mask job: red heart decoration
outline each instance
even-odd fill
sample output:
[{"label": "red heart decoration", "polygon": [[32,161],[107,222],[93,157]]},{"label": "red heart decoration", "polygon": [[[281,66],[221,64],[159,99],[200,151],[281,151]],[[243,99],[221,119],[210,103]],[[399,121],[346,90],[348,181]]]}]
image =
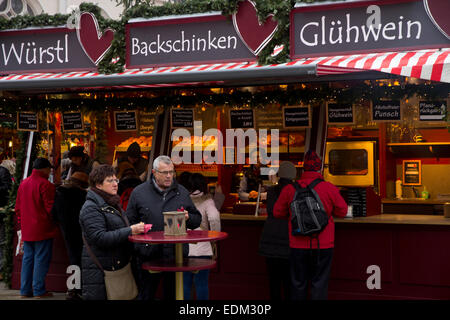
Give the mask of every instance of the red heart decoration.
[{"label": "red heart decoration", "polygon": [[424,0],[424,5],[428,15],[432,21],[441,32],[450,40],[450,19],[448,16],[450,13],[450,0]]},{"label": "red heart decoration", "polygon": [[83,49],[87,55],[96,66],[104,56],[110,47],[111,47],[114,36],[114,31],[109,28],[104,31],[103,35],[101,34],[96,17],[91,13],[85,12],[80,15],[79,22],[79,28],[77,28],[77,33],[78,39]]},{"label": "red heart decoration", "polygon": [[270,42],[278,27],[278,23],[273,18],[273,14],[268,16],[263,24],[260,24],[258,19],[256,7],[254,2],[248,0],[238,3],[237,12],[233,14],[233,23],[236,31],[245,44],[254,55],[258,55],[265,46]]}]

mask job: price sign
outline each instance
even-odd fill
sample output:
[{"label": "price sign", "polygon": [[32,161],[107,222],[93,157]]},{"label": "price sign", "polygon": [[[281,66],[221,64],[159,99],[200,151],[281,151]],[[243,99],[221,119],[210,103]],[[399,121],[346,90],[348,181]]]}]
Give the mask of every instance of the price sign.
[{"label": "price sign", "polygon": [[37,113],[31,112],[21,112],[17,113],[17,130],[20,131],[38,131],[38,117]]},{"label": "price sign", "polygon": [[81,131],[84,129],[83,124],[82,112],[67,112],[67,113],[63,113],[63,129],[65,132],[74,131]]},{"label": "price sign", "polygon": [[421,160],[404,160],[403,163],[403,185],[421,185]]},{"label": "price sign", "polygon": [[401,105],[399,100],[394,101],[378,101],[373,103],[372,108],[372,121],[386,121],[390,122],[395,121],[401,121]]},{"label": "price sign", "polygon": [[174,128],[193,128],[194,118],[194,109],[192,108],[188,109],[174,108],[172,109],[171,110],[171,127]]},{"label": "price sign", "polygon": [[137,125],[136,110],[132,110],[134,111],[116,111],[114,112],[115,128],[116,131],[124,132],[129,131],[136,131],[137,129]]},{"label": "price sign", "polygon": [[241,109],[239,110],[230,110],[229,113],[229,118],[230,128],[233,129],[244,129],[253,128],[255,127],[254,114],[253,109]]},{"label": "price sign", "polygon": [[445,117],[447,110],[447,105],[446,101],[420,101],[419,104],[419,120],[422,121],[443,121]]},{"label": "price sign", "polygon": [[288,129],[293,129],[310,128],[312,119],[311,114],[310,106],[291,106],[283,108],[283,128]]},{"label": "price sign", "polygon": [[336,124],[340,125],[345,124],[354,124],[354,106],[350,103],[327,103],[327,116],[328,114],[327,123],[330,124]]}]

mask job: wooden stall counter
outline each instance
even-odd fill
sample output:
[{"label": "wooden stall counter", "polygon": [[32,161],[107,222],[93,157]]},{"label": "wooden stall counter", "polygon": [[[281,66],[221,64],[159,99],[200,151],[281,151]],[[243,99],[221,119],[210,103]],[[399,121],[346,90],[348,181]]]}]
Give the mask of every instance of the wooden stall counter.
[{"label": "wooden stall counter", "polygon": [[[396,224],[419,225],[435,225],[450,226],[450,218],[446,218],[441,215],[433,215],[401,214],[380,214],[378,215],[364,217],[342,218],[333,217],[335,223],[339,224],[342,223],[367,224]],[[268,217],[265,215],[258,216],[252,215],[243,215],[239,214],[221,213],[221,220],[230,221],[265,221]]]},{"label": "wooden stall counter", "polygon": [[[450,242],[450,219],[443,216],[399,214],[381,214],[376,216],[348,218],[335,218],[335,243],[333,261],[329,287],[329,299],[450,299],[450,252],[447,247]],[[211,273],[210,284],[211,299],[269,299],[269,286],[266,269],[265,258],[258,253],[260,236],[267,216],[221,214],[222,230],[229,234],[228,241],[219,242],[219,259],[217,268]],[[380,289],[369,289],[367,283],[375,267],[379,269]]]},{"label": "wooden stall counter", "polygon": [[422,215],[420,214],[431,215],[443,215],[443,207],[446,202],[450,202],[445,200],[435,199],[409,198],[403,198],[399,199],[382,199],[382,213],[396,214],[401,213],[415,214]]},{"label": "wooden stall counter", "polygon": [[382,214],[378,215],[365,217],[341,218],[334,218],[335,223],[345,223],[368,224],[394,224],[417,225],[431,225],[450,226],[450,218],[446,218],[441,215],[429,215],[407,214]]}]

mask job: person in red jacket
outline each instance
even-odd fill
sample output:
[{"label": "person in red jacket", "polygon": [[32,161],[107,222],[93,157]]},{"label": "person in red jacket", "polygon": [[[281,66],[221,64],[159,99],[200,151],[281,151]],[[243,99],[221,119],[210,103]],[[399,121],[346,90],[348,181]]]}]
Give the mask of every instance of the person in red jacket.
[{"label": "person in red jacket", "polygon": [[48,160],[44,158],[37,158],[33,164],[33,170],[31,176],[22,181],[19,187],[17,194],[15,209],[18,224],[21,229],[21,234],[23,242],[24,253],[22,261],[21,278],[21,286],[20,293],[22,297],[35,297],[40,298],[53,296],[45,288],[45,280],[49,267],[51,259],[53,240],[56,236],[58,231],[56,224],[52,221],[51,210],[54,202],[55,194],[55,186],[48,181],[52,166]]},{"label": "person in red jacket", "polygon": [[[291,216],[290,205],[293,200],[295,193],[295,187],[292,185],[287,185],[282,191],[274,207],[273,212],[274,217],[279,218],[289,219],[289,234],[291,277],[291,298],[294,300],[306,300],[308,292],[308,283],[311,282],[311,299],[316,300],[322,300],[327,299],[328,293],[328,285],[334,246],[334,225],[333,216],[344,217],[347,213],[347,204],[340,194],[339,189],[329,182],[320,182],[314,189],[319,196],[326,212],[329,216],[328,225],[318,234],[318,239],[307,236],[296,236],[292,235],[292,226],[290,220]],[[305,187],[313,181],[318,178],[323,180],[323,176],[320,174],[322,163],[315,151],[310,150],[305,154],[304,161],[304,171],[300,179],[297,181],[301,187]]]}]

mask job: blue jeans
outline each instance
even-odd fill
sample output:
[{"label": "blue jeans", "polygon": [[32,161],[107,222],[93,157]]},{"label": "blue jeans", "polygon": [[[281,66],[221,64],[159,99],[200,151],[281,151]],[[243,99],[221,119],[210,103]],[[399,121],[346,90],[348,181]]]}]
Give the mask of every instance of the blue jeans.
[{"label": "blue jeans", "polygon": [[52,253],[53,239],[46,239],[48,240],[36,241],[24,241],[24,253],[22,261],[21,278],[21,287],[20,291],[21,295],[29,295],[33,294],[35,296],[41,295],[46,292],[45,285],[45,280],[50,264]]},{"label": "blue jeans", "polygon": [[[208,284],[209,274],[209,270],[201,270],[197,273],[189,272],[184,272],[183,275],[184,297],[185,300],[191,300],[192,298],[191,294],[192,286],[194,283],[197,300],[209,300],[209,291]],[[193,258],[198,258],[211,259],[211,256],[197,256]]]}]

